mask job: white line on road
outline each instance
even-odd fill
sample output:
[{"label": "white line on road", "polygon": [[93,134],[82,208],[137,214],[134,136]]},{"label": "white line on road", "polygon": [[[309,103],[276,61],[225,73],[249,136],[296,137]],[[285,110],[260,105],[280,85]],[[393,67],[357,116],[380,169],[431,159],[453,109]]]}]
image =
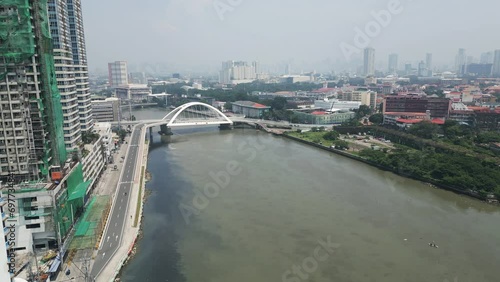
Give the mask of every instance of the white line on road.
[{"label": "white line on road", "polygon": [[109,241],[110,237],[109,235],[107,238],[107,241]]},{"label": "white line on road", "polygon": [[119,210],[121,210],[121,206],[120,205]]},{"label": "white line on road", "polygon": [[118,236],[116,236],[115,240],[118,240]]},{"label": "white line on road", "polygon": [[110,245],[110,249],[112,246],[112,242]]},{"label": "white line on road", "polygon": [[106,253],[104,252],[102,255],[102,257],[104,257]]},{"label": "white line on road", "polygon": [[115,228],[117,225],[117,223],[115,223]]}]

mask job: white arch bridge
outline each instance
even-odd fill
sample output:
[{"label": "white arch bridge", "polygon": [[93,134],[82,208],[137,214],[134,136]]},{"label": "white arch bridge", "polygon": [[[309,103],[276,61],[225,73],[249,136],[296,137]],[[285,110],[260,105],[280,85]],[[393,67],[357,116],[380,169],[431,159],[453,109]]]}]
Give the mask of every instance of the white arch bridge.
[{"label": "white arch bridge", "polygon": [[233,125],[233,121],[230,119],[218,109],[210,105],[199,102],[191,102],[182,105],[176,108],[165,116],[163,119],[156,121],[148,122],[144,122],[145,128],[151,128],[155,126],[161,126],[163,131],[164,128],[184,127],[195,126],[218,125],[222,128],[228,128]]}]

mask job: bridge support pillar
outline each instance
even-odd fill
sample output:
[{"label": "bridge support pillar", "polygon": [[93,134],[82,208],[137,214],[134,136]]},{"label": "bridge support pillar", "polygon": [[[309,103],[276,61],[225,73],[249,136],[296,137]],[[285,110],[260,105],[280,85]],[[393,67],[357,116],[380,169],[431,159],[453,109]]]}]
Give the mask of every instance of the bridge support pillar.
[{"label": "bridge support pillar", "polygon": [[163,135],[173,135],[172,130],[171,132],[171,128],[168,128],[167,125],[162,125],[160,126],[161,130],[160,132],[162,136]]},{"label": "bridge support pillar", "polygon": [[232,125],[230,124],[221,124],[220,126],[219,124],[219,129],[222,130],[230,130],[232,129]]},{"label": "bridge support pillar", "polygon": [[150,143],[153,143],[153,127],[149,127],[149,131]]}]

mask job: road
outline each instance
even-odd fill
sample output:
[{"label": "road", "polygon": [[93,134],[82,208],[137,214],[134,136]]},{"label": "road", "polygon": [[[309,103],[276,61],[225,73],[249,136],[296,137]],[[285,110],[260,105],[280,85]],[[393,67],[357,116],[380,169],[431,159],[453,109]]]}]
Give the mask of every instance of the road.
[{"label": "road", "polygon": [[143,125],[138,125],[134,130],[131,137],[128,152],[126,156],[118,184],[118,188],[115,194],[114,204],[108,222],[107,228],[102,238],[101,248],[98,252],[91,273],[92,277],[97,278],[97,277],[113,256],[119,247],[122,239],[122,236],[126,221],[127,212],[129,203],[129,199],[133,185],[137,163],[139,144],[141,141],[141,132]]}]

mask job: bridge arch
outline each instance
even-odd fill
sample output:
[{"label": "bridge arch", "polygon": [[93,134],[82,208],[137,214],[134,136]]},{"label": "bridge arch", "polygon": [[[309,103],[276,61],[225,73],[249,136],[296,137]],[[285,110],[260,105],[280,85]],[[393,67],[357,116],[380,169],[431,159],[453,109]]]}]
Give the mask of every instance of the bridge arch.
[{"label": "bridge arch", "polygon": [[[178,107],[169,113],[162,119],[162,123],[167,125],[168,127],[175,126],[193,125],[204,124],[234,124],[226,115],[216,108],[208,104],[199,102],[189,102]],[[186,121],[177,123],[177,122],[184,117],[181,115],[188,113],[187,116]],[[206,120],[197,120],[197,118],[201,118],[202,117]],[[188,114],[191,113],[191,116]]]}]

